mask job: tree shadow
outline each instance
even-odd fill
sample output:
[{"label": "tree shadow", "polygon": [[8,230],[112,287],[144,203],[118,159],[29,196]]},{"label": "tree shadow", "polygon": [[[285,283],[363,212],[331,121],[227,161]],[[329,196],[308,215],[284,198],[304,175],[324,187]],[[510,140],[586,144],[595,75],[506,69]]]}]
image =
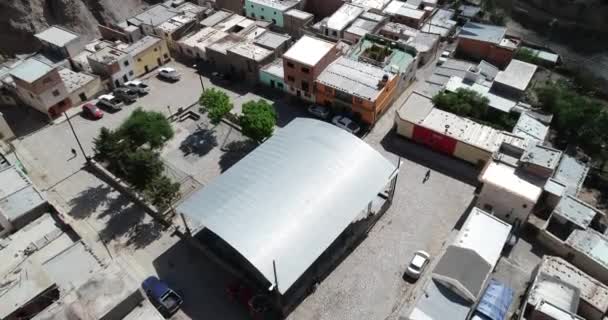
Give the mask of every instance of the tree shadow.
[{"label": "tree shadow", "polygon": [[222,150],[224,152],[221,157],[219,163],[222,173],[229,169],[233,165],[239,161],[252,151],[257,147],[257,143],[252,140],[249,139],[245,140],[239,140],[230,142],[223,147]]},{"label": "tree shadow", "polygon": [[162,231],[166,229],[161,225],[153,220],[146,222],[142,222],[134,226],[130,231],[128,235],[129,237],[126,243],[128,247],[132,247],[136,249],[141,249],[146,247],[161,237]]},{"label": "tree shadow", "polygon": [[101,184],[100,185],[87,189],[81,192],[74,198],[69,201],[71,209],[69,213],[70,216],[76,219],[84,219],[89,217],[99,208],[109,201],[109,194],[114,191],[109,185]]},{"label": "tree shadow", "polygon": [[217,137],[212,129],[200,129],[185,138],[180,145],[180,150],[186,155],[194,154],[200,157],[205,155],[218,145]]}]

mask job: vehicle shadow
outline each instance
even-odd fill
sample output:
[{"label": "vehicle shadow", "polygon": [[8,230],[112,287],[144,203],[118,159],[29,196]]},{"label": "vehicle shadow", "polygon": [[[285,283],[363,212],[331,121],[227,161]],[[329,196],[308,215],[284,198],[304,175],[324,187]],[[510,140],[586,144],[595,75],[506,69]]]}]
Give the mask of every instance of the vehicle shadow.
[{"label": "vehicle shadow", "polygon": [[226,291],[227,286],[234,281],[233,277],[205,257],[202,252],[190,245],[184,240],[180,240],[152,262],[160,280],[165,282],[182,297],[184,302],[181,308],[183,313],[192,319],[246,320],[250,318],[245,308],[230,300]]}]

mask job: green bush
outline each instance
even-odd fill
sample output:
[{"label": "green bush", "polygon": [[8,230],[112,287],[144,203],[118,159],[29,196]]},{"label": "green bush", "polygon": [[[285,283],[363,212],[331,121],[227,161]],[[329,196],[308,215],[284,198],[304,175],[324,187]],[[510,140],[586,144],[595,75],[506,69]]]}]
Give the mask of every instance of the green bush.
[{"label": "green bush", "polygon": [[214,124],[218,124],[221,120],[233,107],[227,94],[220,90],[214,88],[206,90],[202,93],[199,99],[199,103],[202,107],[201,110],[206,111],[210,120]]},{"label": "green bush", "polygon": [[494,127],[501,130],[511,131],[517,122],[518,114],[508,114],[489,107],[489,99],[476,92],[468,89],[461,88],[454,92],[443,91],[433,97],[433,102],[438,108],[461,116],[470,118],[480,123]]},{"label": "green bush", "polygon": [[128,140],[131,145],[138,147],[147,144],[153,149],[161,148],[165,142],[173,137],[174,133],[169,121],[161,113],[155,112],[145,111],[138,107],[123,124],[119,128],[117,131],[120,138]]},{"label": "green bush", "polygon": [[273,106],[264,100],[261,99],[257,101],[250,101],[244,104],[242,108],[242,115],[239,120],[241,126],[244,134],[257,141],[260,142],[272,135],[276,121],[276,113]]}]

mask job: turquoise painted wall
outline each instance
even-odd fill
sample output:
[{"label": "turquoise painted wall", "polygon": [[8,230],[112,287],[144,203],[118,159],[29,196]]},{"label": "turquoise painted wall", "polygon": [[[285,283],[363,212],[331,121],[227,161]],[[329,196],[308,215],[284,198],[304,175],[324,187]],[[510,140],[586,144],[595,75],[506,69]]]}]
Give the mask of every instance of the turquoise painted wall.
[{"label": "turquoise painted wall", "polygon": [[[275,89],[283,91],[287,91],[287,86],[282,79],[274,75],[267,73],[261,70],[259,74],[260,78],[260,82],[269,87],[271,87],[271,81],[274,81],[275,85]],[[282,88],[277,84],[282,84]]]},{"label": "turquoise painted wall", "polygon": [[[258,20],[262,20],[270,22],[274,24],[279,27],[283,27],[284,25],[283,12],[276,9],[246,0],[245,3],[245,10],[246,16]],[[273,19],[276,21],[274,23]]]}]

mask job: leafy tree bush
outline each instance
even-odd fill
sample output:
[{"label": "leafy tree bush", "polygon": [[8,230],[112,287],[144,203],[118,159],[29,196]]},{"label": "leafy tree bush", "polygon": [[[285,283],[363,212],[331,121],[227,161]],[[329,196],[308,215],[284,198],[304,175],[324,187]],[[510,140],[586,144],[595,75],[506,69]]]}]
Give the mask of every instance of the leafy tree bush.
[{"label": "leafy tree bush", "polygon": [[199,99],[199,103],[202,107],[201,110],[207,111],[209,118],[213,124],[218,124],[221,120],[233,107],[227,94],[220,90],[214,88],[206,90],[202,93]]},{"label": "leafy tree bush", "polygon": [[146,199],[158,209],[163,210],[179,196],[179,184],[173,183],[170,179],[163,175],[164,165],[159,155],[155,150],[162,148],[166,141],[173,136],[173,131],[168,121],[160,113],[144,111],[138,108],[117,130],[113,131],[106,128],[101,129],[98,137],[94,139],[94,149],[97,159],[107,163],[107,169],[128,183],[137,191],[142,193]]},{"label": "leafy tree bush", "polygon": [[582,95],[575,91],[573,87],[566,82],[550,83],[544,86],[537,88],[536,92],[541,108],[554,114],[553,128],[557,131],[560,140],[580,146],[586,153],[600,157],[605,154],[604,150],[608,148],[605,141],[608,141],[608,111],[605,105],[599,100],[586,96]]},{"label": "leafy tree bush", "polygon": [[160,113],[156,112],[145,111],[138,107],[120,127],[117,131],[120,137],[129,141],[132,145],[136,147],[148,144],[152,149],[156,149],[162,147],[166,141],[172,138],[174,133],[169,121]]},{"label": "leafy tree bush", "polygon": [[276,121],[276,113],[273,106],[264,100],[261,99],[257,101],[250,101],[244,104],[242,108],[243,115],[241,116],[239,120],[244,134],[259,142],[264,140],[272,135]]},{"label": "leafy tree bush", "polygon": [[461,88],[454,92],[441,92],[434,96],[432,100],[437,107],[446,111],[465,117],[471,118],[476,121],[502,130],[510,131],[515,125],[519,116],[515,114],[508,114],[489,107],[489,99],[474,91],[467,89]]},{"label": "leafy tree bush", "polygon": [[175,183],[165,176],[159,176],[152,181],[146,188],[143,193],[145,199],[154,205],[159,211],[163,211],[167,209],[171,203],[173,203],[179,196],[179,183]]},{"label": "leafy tree bush", "polygon": [[531,50],[526,48],[521,48],[516,51],[514,58],[519,60],[538,65],[541,64],[539,57],[538,59],[538,54]]}]

